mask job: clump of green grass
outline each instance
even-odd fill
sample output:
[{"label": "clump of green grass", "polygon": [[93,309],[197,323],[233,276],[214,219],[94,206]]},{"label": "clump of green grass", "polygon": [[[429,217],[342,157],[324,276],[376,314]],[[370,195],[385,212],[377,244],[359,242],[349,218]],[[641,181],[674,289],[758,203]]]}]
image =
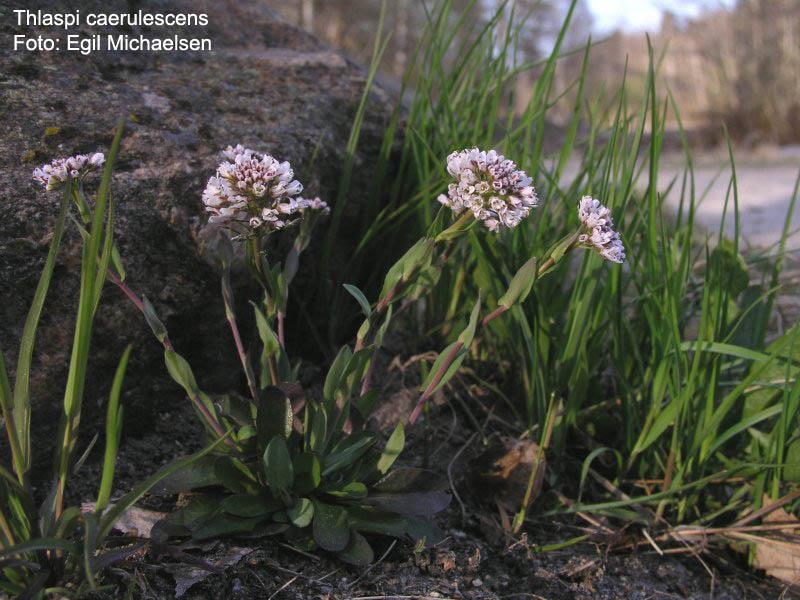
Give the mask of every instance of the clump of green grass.
[{"label": "clump of green grass", "polygon": [[[800,430],[797,426],[798,388],[795,374],[797,325],[769,342],[769,329],[797,195],[796,190],[781,238],[758,265],[742,256],[734,153],[730,153],[731,172],[724,220],[735,220],[733,237],[707,235],[695,223],[695,213],[705,191],[696,188],[692,153],[680,128],[685,160],[684,171],[663,190],[657,184],[668,112],[680,122],[680,112],[667,91],[656,89],[657,61],[651,56],[644,99],[632,105],[623,84],[610,94],[596,95],[583,84],[591,62],[592,42],[577,50],[563,47],[571,16],[571,8],[547,58],[530,64],[516,60],[524,20],[505,4],[486,20],[467,18],[475,3],[458,14],[450,1],[431,9],[426,29],[403,82],[404,98],[387,130],[381,161],[376,168],[374,206],[384,206],[362,223],[361,245],[350,263],[356,280],[368,288],[375,277],[364,257],[378,258],[388,239],[423,231],[434,219],[430,198],[445,189],[447,181],[439,157],[465,146],[493,147],[514,158],[533,176],[543,203],[527,224],[496,238],[472,236],[442,271],[438,285],[427,298],[424,332],[454,342],[479,289],[488,303],[498,301],[519,265],[532,256],[542,256],[547,241],[567,235],[576,225],[573,200],[585,194],[596,196],[614,210],[628,251],[629,265],[613,270],[591,253],[561,263],[555,274],[539,282],[526,303],[512,307],[507,318],[495,321],[471,360],[492,365],[521,431],[536,432],[556,407],[549,457],[551,486],[575,487],[560,475],[577,459],[581,489],[590,485],[588,475],[600,469],[612,487],[636,497],[571,507],[551,506],[551,512],[594,510],[630,519],[642,518],[631,506],[652,506],[651,523],[730,523],[744,511],[761,505],[763,497],[780,498],[799,480]],[[553,104],[572,100],[573,110],[557,152],[545,154],[544,143]],[[560,58],[582,53],[581,75],[561,90],[554,87]],[[537,74],[529,100],[522,113],[515,112],[515,77],[528,69]],[[646,494],[628,484],[633,479],[655,481]],[[676,216],[665,206],[668,197],[679,207]]]}]

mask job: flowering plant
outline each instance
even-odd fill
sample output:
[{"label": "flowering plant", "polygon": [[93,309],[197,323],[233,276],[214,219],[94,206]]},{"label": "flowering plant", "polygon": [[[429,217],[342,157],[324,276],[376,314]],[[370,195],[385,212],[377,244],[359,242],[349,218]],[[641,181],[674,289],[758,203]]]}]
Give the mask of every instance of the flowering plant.
[{"label": "flowering plant", "polygon": [[[343,345],[329,369],[320,395],[301,388],[285,346],[285,317],[290,285],[298,271],[300,259],[320,218],[329,212],[325,202],[301,198],[302,187],[289,164],[240,146],[226,148],[215,175],[208,181],[202,200],[211,222],[231,232],[230,244],[222,246],[222,296],[231,333],[247,384],[248,393],[215,396],[200,390],[190,364],[178,353],[152,304],[129,288],[111,236],[89,250],[98,259],[95,268],[119,287],[141,312],[164,349],[165,364],[172,378],[184,389],[211,437],[211,445],[202,453],[171,468],[163,489],[191,493],[189,504],[165,518],[152,530],[155,540],[186,536],[198,541],[223,535],[253,536],[282,534],[295,548],[329,550],[345,561],[360,564],[373,560],[373,552],[364,534],[379,533],[432,542],[440,535],[428,519],[448,505],[450,497],[423,470],[394,465],[405,444],[405,425],[399,422],[382,449],[379,436],[365,427],[379,393],[371,388],[375,352],[381,347],[394,315],[432,290],[454,247],[479,224],[494,234],[517,227],[538,203],[529,176],[496,151],[467,150],[449,155],[446,168],[455,181],[438,200],[443,206],[425,237],[417,241],[388,271],[375,304],[354,285],[344,285],[365,313],[353,346]],[[608,261],[623,262],[624,250],[607,208],[587,196],[579,202],[579,229],[554,245],[541,261],[532,256],[516,273],[494,309],[481,319],[482,299],[477,298],[467,324],[456,340],[440,353],[420,389],[421,395],[406,424],[414,426],[429,398],[452,378],[468,353],[479,329],[526,299],[538,278],[551,271],[570,251],[580,247],[592,249]],[[244,244],[251,272],[264,294],[253,306],[260,347],[255,367],[240,335],[229,277],[233,244]],[[64,171],[67,196],[72,195],[85,223],[96,223],[103,204],[91,207],[80,187],[71,186],[103,159],[94,157],[56,161],[36,171],[35,179],[51,189],[61,184]],[[294,243],[282,263],[269,260],[263,244],[271,235],[296,230]],[[93,235],[80,228],[88,240]]]},{"label": "flowering plant", "polygon": [[[248,387],[247,396],[232,394],[216,398],[200,390],[189,363],[175,350],[151,303],[127,291],[164,347],[166,367],[175,381],[183,387],[214,440],[225,442],[214,453],[175,476],[166,486],[169,491],[196,491],[189,505],[171,514],[154,529],[155,537],[188,537],[199,540],[222,535],[284,535],[289,542],[308,551],[318,547],[335,553],[343,560],[355,563],[371,562],[373,553],[364,533],[380,533],[432,542],[439,533],[427,519],[447,506],[450,497],[419,469],[393,466],[405,443],[404,423],[399,423],[381,451],[377,435],[364,428],[378,394],[371,386],[375,352],[380,348],[399,302],[406,306],[430,292],[455,243],[479,223],[494,233],[517,227],[538,203],[530,177],[496,151],[467,150],[449,155],[446,168],[455,181],[438,200],[444,206],[425,237],[416,242],[387,272],[380,295],[373,305],[355,285],[344,285],[365,313],[353,347],[343,346],[327,373],[321,397],[315,397],[297,383],[295,369],[286,353],[284,324],[289,288],[318,219],[329,211],[325,202],[301,198],[302,187],[289,164],[239,145],[227,148],[215,175],[209,179],[202,199],[212,222],[232,232],[232,242],[246,244],[248,264],[265,295],[254,308],[260,343],[258,369],[254,368],[239,331],[229,275],[231,247],[223,251],[222,291],[228,322]],[[466,328],[439,356],[422,385],[420,399],[407,421],[415,424],[429,398],[451,378],[465,358],[480,326],[484,326],[527,297],[537,278],[550,271],[569,251],[579,247],[593,248],[606,259],[621,262],[625,256],[619,236],[614,232],[608,210],[596,201],[584,197],[579,207],[580,229],[555,245],[541,262],[534,256],[519,269],[495,309],[480,320],[481,298],[476,301]],[[270,262],[263,250],[265,238],[293,227],[297,230],[295,241],[282,264]],[[448,224],[448,207],[456,217]]]}]

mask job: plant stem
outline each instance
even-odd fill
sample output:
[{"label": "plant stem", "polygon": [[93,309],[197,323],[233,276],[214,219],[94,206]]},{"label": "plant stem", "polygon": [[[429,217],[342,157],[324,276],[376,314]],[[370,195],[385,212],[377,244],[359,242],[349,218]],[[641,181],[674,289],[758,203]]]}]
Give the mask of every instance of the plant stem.
[{"label": "plant stem", "polygon": [[[261,239],[256,236],[250,240],[252,259],[260,283],[265,291],[265,299],[266,315],[270,312],[271,301],[269,293],[270,288],[267,284],[267,279],[265,274],[261,257],[262,252],[261,247]],[[278,385],[281,381],[278,372],[274,357],[270,356],[267,359],[267,365],[271,381],[273,385]],[[283,325],[282,322],[283,316],[278,310],[278,337],[280,345],[283,349],[284,343],[282,332]]]},{"label": "plant stem", "polygon": [[279,309],[277,312],[277,332],[278,340],[281,346],[285,348],[284,320],[285,320],[283,311]]},{"label": "plant stem", "polygon": [[[460,343],[454,346],[445,358],[443,363],[432,381],[420,397],[417,404],[408,419],[408,424],[413,425],[420,414],[425,404],[432,394],[434,390],[456,358],[463,345]],[[510,307],[500,305],[481,321],[481,327],[485,328],[488,323],[508,311]],[[537,279],[547,272],[555,263],[554,259],[550,257],[540,266],[537,272]]]},{"label": "plant stem", "polygon": [[409,424],[413,425],[420,414],[425,404],[430,397],[445,374],[456,358],[463,347],[462,343],[458,341],[452,348],[445,358],[441,366],[428,386],[420,397],[417,404],[408,419]]},{"label": "plant stem", "polygon": [[[221,437],[226,435],[225,431],[220,424],[205,406],[200,399],[193,395],[188,395],[189,399],[198,409],[217,435]],[[144,305],[141,299],[109,268],[108,272],[110,280],[121,289],[128,299],[144,314]],[[174,348],[166,332],[162,341],[163,347],[167,350],[174,351]],[[224,443],[233,449],[238,451],[237,447],[227,436]]]},{"label": "plant stem", "polygon": [[223,438],[225,444],[238,453],[239,452],[238,448],[232,440],[230,440],[225,431],[220,424],[203,403],[201,399],[194,394],[189,394],[188,397],[206,420],[219,438]]},{"label": "plant stem", "polygon": [[248,385],[253,402],[257,405],[259,401],[259,396],[252,369],[244,349],[239,332],[235,316],[232,311],[228,313],[227,318],[234,340],[238,355],[243,369],[245,373]]},{"label": "plant stem", "polygon": [[[144,304],[134,291],[109,268],[107,272],[109,280],[117,286],[136,307],[144,315]],[[174,351],[173,345],[167,333],[165,332],[162,344],[166,349]]]},{"label": "plant stem", "polygon": [[252,253],[252,257],[256,271],[261,279],[261,283],[265,284],[265,277],[262,260],[261,259],[261,241],[259,237],[255,235],[250,241]]},{"label": "plant stem", "polygon": [[513,527],[513,532],[517,534],[523,525],[528,506],[529,506],[532,500],[537,483],[539,488],[541,487],[541,478],[544,474],[543,469],[545,468],[546,452],[550,445],[556,419],[560,414],[554,399],[551,402],[546,419],[545,427],[532,464],[526,489],[520,508],[514,520]]}]

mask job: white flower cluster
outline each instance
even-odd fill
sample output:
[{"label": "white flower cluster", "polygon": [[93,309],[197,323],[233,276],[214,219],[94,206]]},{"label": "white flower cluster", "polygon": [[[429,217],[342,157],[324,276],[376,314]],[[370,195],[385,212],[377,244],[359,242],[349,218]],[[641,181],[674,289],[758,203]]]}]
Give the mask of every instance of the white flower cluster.
[{"label": "white flower cluster", "polygon": [[327,204],[318,198],[306,199],[299,197],[303,187],[298,181],[293,179],[294,174],[289,162],[280,162],[268,154],[261,154],[240,145],[229,147],[221,153],[227,159],[218,166],[216,175],[209,179],[202,198],[207,212],[212,213],[209,221],[240,231],[254,230],[264,226],[275,230],[284,228],[294,222],[307,211],[329,212]]},{"label": "white flower cluster", "polygon": [[443,194],[438,197],[439,202],[449,207],[457,214],[467,209],[491,231],[498,231],[501,226],[512,228],[518,225],[538,203],[531,179],[524,171],[518,170],[515,163],[493,150],[486,152],[475,148],[450,154],[447,159],[447,170],[457,181],[448,185],[448,195]]},{"label": "white flower cluster", "polygon": [[591,196],[584,196],[579,203],[578,215],[583,227],[583,231],[579,237],[579,242],[586,247],[596,250],[605,260],[620,263],[625,261],[625,250],[619,233],[613,229],[613,221],[609,209]]},{"label": "white flower cluster", "polygon": [[56,189],[65,183],[69,177],[77,180],[83,178],[86,174],[102,165],[105,161],[104,154],[99,152],[88,155],[81,154],[66,158],[58,158],[33,170],[33,179],[48,191]]}]

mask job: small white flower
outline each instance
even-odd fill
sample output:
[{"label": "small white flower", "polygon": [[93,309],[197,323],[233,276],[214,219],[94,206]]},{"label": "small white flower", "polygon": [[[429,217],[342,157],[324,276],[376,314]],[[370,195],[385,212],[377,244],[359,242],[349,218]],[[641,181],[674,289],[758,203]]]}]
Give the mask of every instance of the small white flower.
[{"label": "small white flower", "polygon": [[448,193],[439,195],[437,200],[458,214],[467,209],[491,231],[499,231],[501,227],[510,228],[516,227],[538,203],[534,189],[531,185],[531,179],[524,171],[518,170],[515,163],[493,150],[486,152],[474,148],[450,154],[447,159],[447,170],[457,181],[448,185]]},{"label": "small white flower", "polygon": [[326,202],[322,201],[318,196],[312,199],[298,198],[297,202],[299,206],[299,210],[303,213],[310,211],[318,212],[323,215],[327,215],[330,214],[330,208]]},{"label": "small white flower", "polygon": [[266,186],[261,182],[255,182],[252,187],[254,195],[259,198],[263,197],[266,192]]},{"label": "small white flower", "polygon": [[65,158],[56,159],[35,169],[32,175],[33,179],[44,187],[47,191],[57,189],[67,181],[68,177],[81,180],[89,173],[102,165],[105,161],[104,154],[98,152],[91,155],[85,155],[81,154]]},{"label": "small white flower", "polygon": [[578,207],[578,213],[583,229],[579,237],[579,243],[586,247],[594,250],[606,260],[619,263],[624,263],[626,257],[623,243],[618,232],[614,230],[610,210],[595,199],[590,196],[584,196],[581,200]]}]

